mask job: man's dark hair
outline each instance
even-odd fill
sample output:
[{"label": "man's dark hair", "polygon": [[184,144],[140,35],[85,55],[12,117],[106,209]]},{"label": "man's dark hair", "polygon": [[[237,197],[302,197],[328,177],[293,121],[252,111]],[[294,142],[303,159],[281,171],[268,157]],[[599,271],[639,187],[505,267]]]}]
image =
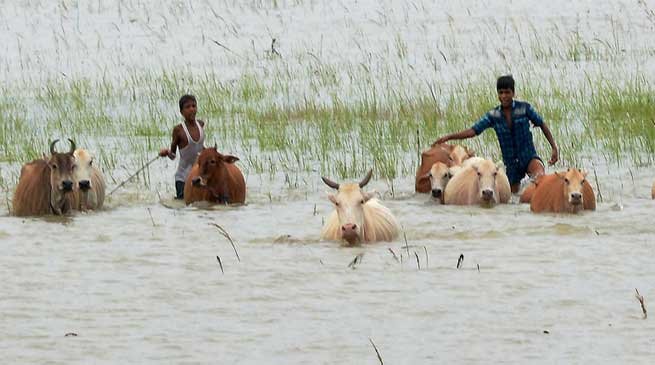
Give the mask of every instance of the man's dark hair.
[{"label": "man's dark hair", "polygon": [[506,76],[502,76],[497,79],[497,90],[506,89],[510,89],[513,93],[515,90],[515,82],[512,76],[510,75],[504,75]]},{"label": "man's dark hair", "polygon": [[197,103],[195,96],[189,94],[185,94],[179,99],[179,103],[180,111],[182,110],[184,106],[187,102],[192,101]]}]

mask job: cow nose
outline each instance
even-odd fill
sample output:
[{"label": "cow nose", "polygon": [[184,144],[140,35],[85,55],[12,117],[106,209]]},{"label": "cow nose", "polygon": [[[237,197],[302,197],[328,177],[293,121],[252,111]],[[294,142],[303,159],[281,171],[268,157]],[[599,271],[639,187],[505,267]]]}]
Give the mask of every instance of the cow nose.
[{"label": "cow nose", "polygon": [[440,198],[442,194],[442,189],[438,188],[440,189],[432,189],[432,196],[435,198]]},{"label": "cow nose", "polygon": [[484,189],[482,192],[482,194],[483,198],[488,199],[494,198],[493,197],[494,193],[493,190],[489,189]]},{"label": "cow nose", "polygon": [[73,189],[73,182],[69,180],[66,180],[62,182],[62,187],[64,191],[72,191]]},{"label": "cow nose", "polygon": [[345,224],[341,227],[342,231],[346,232],[347,231],[355,231],[357,229],[357,225],[356,224],[348,223],[350,224]]},{"label": "cow nose", "polygon": [[80,189],[85,191],[90,189],[90,181],[88,180],[81,180],[79,183],[79,187]]},{"label": "cow nose", "polygon": [[195,186],[200,186],[201,182],[201,178],[199,176],[192,178],[192,185]]},{"label": "cow nose", "polygon": [[576,202],[580,202],[582,198],[582,194],[578,192],[574,192],[570,194],[571,200],[571,201]]}]

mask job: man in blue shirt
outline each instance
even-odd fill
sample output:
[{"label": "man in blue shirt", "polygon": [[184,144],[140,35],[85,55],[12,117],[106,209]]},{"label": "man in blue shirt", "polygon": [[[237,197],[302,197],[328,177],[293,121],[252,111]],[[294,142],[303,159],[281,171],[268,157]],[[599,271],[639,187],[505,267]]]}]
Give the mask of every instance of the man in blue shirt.
[{"label": "man in blue shirt", "polygon": [[558,161],[558,150],[551,133],[545,122],[529,103],[514,100],[514,79],[510,76],[500,76],[497,81],[498,98],[501,104],[487,113],[470,128],[459,132],[443,136],[437,140],[435,144],[444,143],[450,140],[457,140],[470,138],[478,135],[488,128],[493,128],[497,135],[511,188],[513,193],[518,193],[520,182],[526,174],[534,178],[545,173],[545,168],[543,162],[536,152],[530,128],[530,121],[536,127],[540,127],[552,148],[552,154],[548,164],[553,165]]}]

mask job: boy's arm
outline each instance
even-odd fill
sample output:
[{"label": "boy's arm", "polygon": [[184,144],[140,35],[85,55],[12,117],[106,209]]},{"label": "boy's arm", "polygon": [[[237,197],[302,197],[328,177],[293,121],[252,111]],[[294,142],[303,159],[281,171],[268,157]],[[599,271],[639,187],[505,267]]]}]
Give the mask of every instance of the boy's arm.
[{"label": "boy's arm", "polygon": [[459,132],[446,135],[441,137],[433,143],[433,146],[439,144],[444,143],[450,140],[456,140],[467,139],[476,136],[476,131],[472,128],[470,128]]},{"label": "boy's arm", "polygon": [[530,104],[528,104],[527,113],[528,118],[530,119],[535,126],[540,127],[550,145],[552,150],[551,157],[549,161],[549,165],[554,165],[558,160],[558,149],[551,132],[541,116],[534,109]]},{"label": "boy's arm", "polygon": [[170,149],[165,149],[165,148],[160,150],[159,156],[164,157],[169,157],[173,161],[176,157],[175,151],[176,151],[179,143],[179,139],[178,126],[173,129],[172,137],[172,141],[170,147]]},{"label": "boy's arm", "polygon": [[444,143],[450,140],[458,140],[471,138],[481,133],[488,128],[492,126],[492,122],[490,118],[488,112],[470,128],[461,131],[456,133],[446,135],[441,137],[434,142],[432,146],[439,144]]},{"label": "boy's arm", "polygon": [[540,127],[546,138],[551,146],[552,151],[551,154],[551,158],[549,161],[549,165],[554,165],[558,160],[558,149],[551,132],[545,122],[542,122],[541,126]]}]

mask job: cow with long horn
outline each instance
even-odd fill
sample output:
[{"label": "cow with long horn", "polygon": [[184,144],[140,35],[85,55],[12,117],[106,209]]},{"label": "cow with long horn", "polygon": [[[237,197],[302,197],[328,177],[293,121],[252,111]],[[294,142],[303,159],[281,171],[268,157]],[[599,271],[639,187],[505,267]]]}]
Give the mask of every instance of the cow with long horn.
[{"label": "cow with long horn", "polygon": [[76,167],[74,155],[75,142],[69,138],[71,149],[65,153],[56,152],[55,147],[59,139],[50,142],[50,156],[35,160],[23,166],[13,200],[13,214],[17,216],[35,216],[51,214],[61,215],[69,212],[74,207],[74,171]]},{"label": "cow with long horn", "polygon": [[331,240],[343,240],[349,244],[368,243],[380,241],[392,241],[399,235],[399,225],[396,219],[389,209],[383,205],[374,197],[374,193],[361,191],[370,181],[372,173],[371,169],[359,183],[348,183],[340,184],[322,176],[323,183],[336,190],[337,194],[329,194],[328,199],[334,204],[335,209],[328,218],[322,230],[321,238]]}]

